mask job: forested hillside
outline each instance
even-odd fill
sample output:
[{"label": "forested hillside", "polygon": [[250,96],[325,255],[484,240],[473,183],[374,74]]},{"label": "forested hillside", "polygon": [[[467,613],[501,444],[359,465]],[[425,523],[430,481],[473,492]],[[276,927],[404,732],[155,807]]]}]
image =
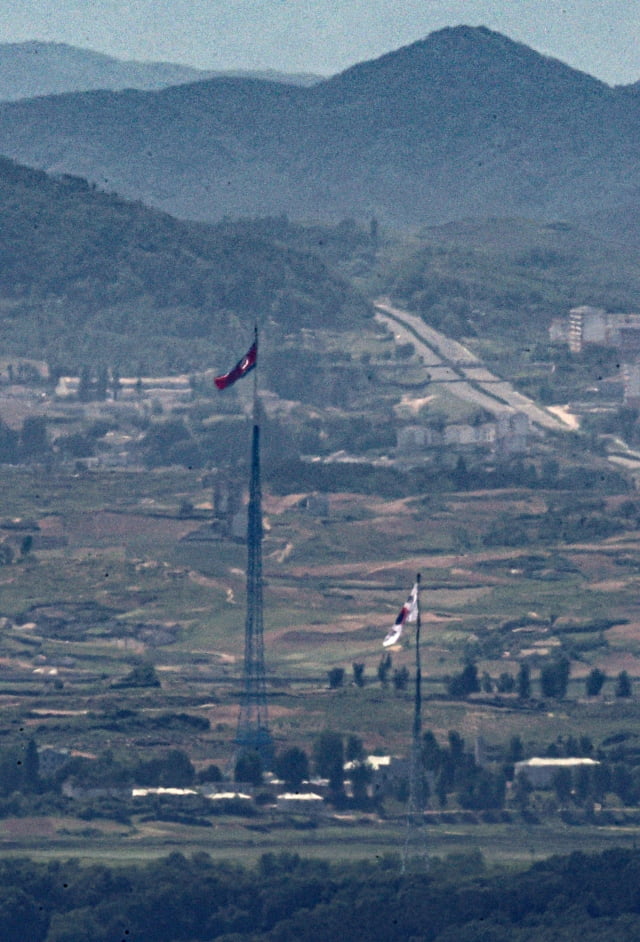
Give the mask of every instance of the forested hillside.
[{"label": "forested hillside", "polygon": [[538,224],[524,219],[499,219],[471,220],[423,230],[419,243],[411,246],[385,272],[387,292],[423,316],[426,322],[454,336],[505,337],[505,331],[518,330],[518,343],[527,340],[548,343],[547,329],[552,318],[567,314],[571,307],[587,304],[613,311],[628,312],[637,310],[640,287],[637,249],[623,243],[609,241],[578,226],[567,223]]},{"label": "forested hillside", "polygon": [[212,363],[212,353],[223,338],[228,351],[230,337],[242,346],[254,322],[274,322],[282,332],[294,332],[304,327],[349,327],[369,316],[368,302],[307,249],[301,251],[272,239],[263,229],[222,224],[214,228],[189,224],[99,191],[76,177],[51,178],[0,158],[0,224],[4,235],[0,258],[0,333],[4,353],[48,359],[72,370],[98,350],[105,361],[128,371],[193,370]]}]

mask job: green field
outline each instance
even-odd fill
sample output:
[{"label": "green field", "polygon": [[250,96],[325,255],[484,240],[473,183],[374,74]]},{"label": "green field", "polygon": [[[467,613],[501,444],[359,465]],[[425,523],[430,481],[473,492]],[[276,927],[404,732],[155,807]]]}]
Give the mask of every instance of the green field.
[{"label": "green field", "polygon": [[[595,746],[622,732],[634,735],[640,718],[640,700],[614,698],[614,679],[621,669],[639,678],[640,621],[636,602],[640,565],[640,534],[630,529],[618,536],[578,543],[540,541],[525,548],[495,544],[485,538],[497,516],[523,514],[536,525],[559,494],[540,490],[463,492],[421,501],[342,493],[329,495],[328,513],[317,517],[300,506],[300,495],[276,496],[264,488],[265,641],[271,730],[277,752],[296,744],[311,755],[316,736],[325,728],[361,738],[367,752],[407,754],[410,743],[414,687],[381,686],[377,676],[383,638],[418,570],[422,573],[423,726],[444,742],[450,730],[459,731],[470,749],[478,735],[495,750],[519,735],[528,755],[540,753],[558,739],[588,737]],[[3,716],[0,745],[10,749],[33,738],[39,746],[66,747],[88,755],[137,753],[151,758],[179,745],[198,768],[213,762],[226,769],[232,761],[242,679],[245,605],[245,546],[230,539],[184,540],[207,524],[210,493],[196,474],[171,470],[140,473],[38,474],[3,468],[4,538],[15,543],[27,532],[34,534],[33,548],[0,569],[0,700]],[[406,836],[400,803],[384,819],[322,819],[311,827],[289,825],[266,810],[255,820],[210,819],[211,827],[132,819],[124,826],[106,817],[34,820],[32,833],[4,810],[0,848],[9,853],[108,859],[144,859],[176,846],[251,859],[268,849],[296,846],[309,855],[360,857],[396,852]],[[553,818],[528,826],[512,808],[510,824],[459,820],[425,827],[429,852],[436,856],[475,847],[488,857],[522,862],[570,846],[594,849],[635,840],[635,826],[590,823],[570,827]],[[541,701],[538,676],[542,664],[560,651],[571,659],[571,677],[564,701]],[[475,660],[479,675],[489,676],[495,688],[458,701],[447,698],[447,681],[468,658]],[[502,674],[515,675],[523,659],[531,666],[534,702],[526,706],[495,687]],[[159,688],[114,687],[140,660],[153,663],[162,684]],[[394,669],[414,667],[411,629],[392,653]],[[597,665],[608,676],[599,698],[585,697],[585,676]],[[328,670],[343,667],[344,685],[329,690]],[[364,663],[365,687],[352,684],[352,663]],[[45,534],[58,535],[60,546],[37,542]],[[209,722],[201,727],[179,719],[186,714]],[[460,519],[465,522],[466,548],[460,547]],[[184,514],[185,500],[197,509]]]}]

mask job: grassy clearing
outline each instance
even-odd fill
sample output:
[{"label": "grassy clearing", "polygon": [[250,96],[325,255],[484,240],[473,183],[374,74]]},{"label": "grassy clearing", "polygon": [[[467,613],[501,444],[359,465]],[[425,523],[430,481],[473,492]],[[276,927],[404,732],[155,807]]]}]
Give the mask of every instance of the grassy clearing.
[{"label": "grassy clearing", "polygon": [[[26,856],[41,861],[74,858],[85,864],[98,863],[113,865],[144,862],[166,856],[176,849],[185,854],[204,852],[217,860],[228,860],[249,865],[257,862],[263,854],[285,850],[306,857],[345,861],[380,858],[385,855],[401,856],[407,839],[406,822],[401,818],[376,824],[361,818],[353,820],[346,818],[325,821],[309,828],[309,822],[300,820],[297,827],[275,820],[266,825],[227,818],[209,828],[158,822],[125,830],[116,823],[94,823],[78,828],[72,819],[64,820],[35,819],[31,822],[41,833],[14,840],[0,839],[0,853],[6,857]],[[572,851],[599,852],[615,846],[636,847],[638,830],[592,826],[576,828],[556,824],[552,826],[516,824],[440,824],[423,827],[420,835],[412,834],[408,844],[408,855],[421,858],[426,867],[430,858],[478,852],[496,865],[525,865],[554,854],[566,854]]]}]

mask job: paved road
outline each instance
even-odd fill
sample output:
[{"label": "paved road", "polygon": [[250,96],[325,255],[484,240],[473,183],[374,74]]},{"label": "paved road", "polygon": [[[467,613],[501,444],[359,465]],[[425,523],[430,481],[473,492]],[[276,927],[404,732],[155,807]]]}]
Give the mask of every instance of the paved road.
[{"label": "paved road", "polygon": [[511,384],[491,373],[473,353],[461,344],[427,325],[416,315],[396,307],[385,300],[375,302],[376,318],[386,324],[402,342],[411,341],[428,370],[432,384],[446,383],[448,390],[458,398],[472,402],[495,415],[517,412],[525,413],[533,424],[554,431],[569,431],[571,426],[556,415],[514,389]]}]

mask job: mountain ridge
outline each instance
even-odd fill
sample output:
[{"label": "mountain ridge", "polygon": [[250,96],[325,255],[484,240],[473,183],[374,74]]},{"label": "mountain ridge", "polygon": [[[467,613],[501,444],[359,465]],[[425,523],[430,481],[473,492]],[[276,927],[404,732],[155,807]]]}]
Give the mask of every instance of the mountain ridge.
[{"label": "mountain ridge", "polygon": [[0,151],[24,164],[55,172],[71,173],[184,218],[213,222],[224,217],[288,214],[295,218],[334,221],[350,216],[370,218],[398,227],[432,225],[470,216],[520,215],[543,219],[584,217],[616,211],[634,192],[640,142],[634,126],[640,123],[640,98],[627,89],[614,88],[483,27],[453,27],[367,63],[362,63],[309,88],[240,78],[219,78],[148,92],[91,92],[0,105]]},{"label": "mountain ridge", "polygon": [[306,73],[285,73],[274,70],[206,70],[166,61],[146,62],[119,59],[103,53],[62,43],[31,40],[17,43],[0,43],[0,101],[13,101],[30,98],[101,89],[116,90],[135,88],[142,90],[155,90],[173,85],[194,82],[227,75],[261,79],[292,84],[311,85],[323,77]]}]

